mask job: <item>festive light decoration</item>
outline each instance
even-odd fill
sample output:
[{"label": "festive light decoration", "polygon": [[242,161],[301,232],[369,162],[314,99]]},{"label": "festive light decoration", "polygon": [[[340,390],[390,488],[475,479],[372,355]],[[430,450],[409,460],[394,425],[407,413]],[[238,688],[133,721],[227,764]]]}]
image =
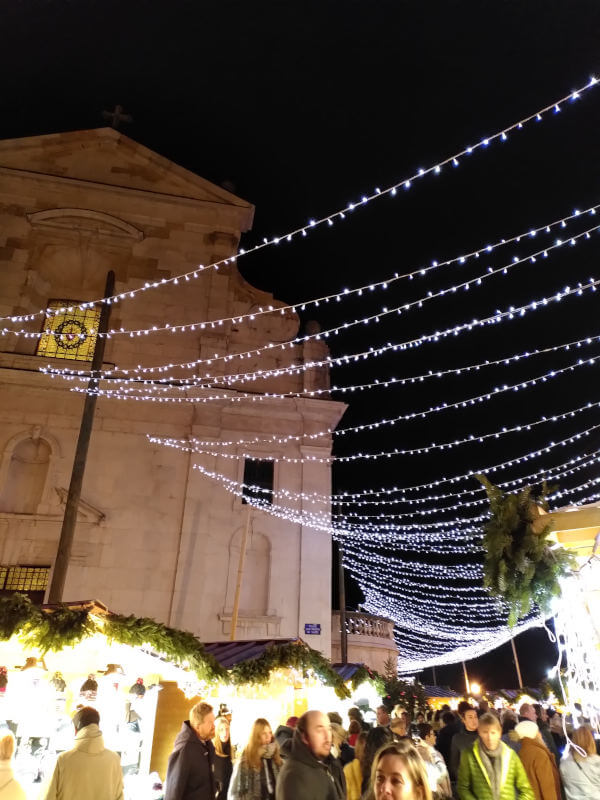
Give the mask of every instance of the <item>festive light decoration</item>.
[{"label": "festive light decoration", "polygon": [[374,460],[396,456],[409,456],[426,454],[438,450],[447,450],[466,444],[477,443],[481,444],[490,439],[498,439],[503,436],[517,432],[529,431],[539,425],[575,417],[578,414],[600,406],[600,402],[589,402],[581,406],[558,414],[546,415],[532,421],[515,425],[484,434],[471,434],[464,438],[412,448],[397,448],[371,453],[358,453],[342,456],[322,456],[308,455],[300,457],[295,457],[283,455],[277,456],[259,456],[250,452],[227,453],[210,450],[190,444],[180,444],[179,440],[153,436],[148,437],[150,441],[183,450],[234,460],[244,459],[291,463],[293,464],[347,462],[359,460]]},{"label": "festive light decoration", "polygon": [[[563,290],[517,307],[511,306],[505,311],[498,310],[492,315],[482,319],[475,318],[471,322],[459,324],[449,328],[392,345],[388,344],[382,348],[371,348],[370,355],[390,350],[401,352],[419,347],[426,343],[437,342],[450,336],[456,336],[464,332],[470,332],[478,328],[497,324],[503,321],[523,317],[528,313],[561,301],[566,297],[581,296],[587,291],[596,292],[600,279],[590,278],[586,284],[579,283],[573,288],[566,286]],[[330,358],[318,363],[309,363],[299,366],[264,370],[248,373],[224,375],[206,375],[194,380],[199,382],[210,381],[237,383],[281,376],[324,364],[338,366],[358,360],[359,356],[345,356]],[[80,370],[74,371],[65,368],[58,369],[49,365],[43,369],[48,374],[56,375],[69,380],[83,380],[86,373]],[[192,398],[171,398],[153,397],[149,395],[139,399],[149,399],[155,402],[192,402]],[[85,390],[100,394],[103,390]],[[363,355],[363,359],[369,356]],[[115,394],[110,396],[119,397]]]},{"label": "festive light decoration", "polygon": [[[346,288],[340,292],[303,301],[299,303],[279,306],[269,305],[244,314],[178,325],[167,324],[143,329],[111,329],[108,333],[98,332],[91,329],[90,333],[102,337],[110,337],[120,335],[139,336],[160,331],[180,332],[218,328],[230,323],[239,325],[246,321],[252,321],[267,314],[292,312],[305,311],[308,306],[318,307],[321,303],[337,302],[354,295],[362,296],[366,292],[372,292],[378,289],[386,289],[397,281],[407,278],[412,280],[416,276],[423,277],[433,270],[454,264],[463,264],[471,258],[479,258],[481,254],[488,254],[496,249],[521,240],[525,237],[534,239],[540,231],[549,234],[555,227],[566,228],[567,222],[583,215],[596,215],[599,204],[581,211],[576,210],[570,215],[555,221],[485,246],[475,251],[440,262],[434,260],[430,266],[419,268],[404,274],[395,273],[382,281],[369,283],[352,289]],[[594,226],[567,239],[557,239],[555,243],[523,258],[514,256],[511,262],[495,269],[488,267],[484,274],[435,293],[430,292],[426,295],[402,306],[402,310],[406,311],[427,301],[461,289],[467,290],[473,286],[480,286],[483,280],[500,273],[506,275],[512,267],[528,262],[535,262],[538,257],[547,257],[549,252],[568,242],[573,245],[581,238],[590,238],[590,234],[597,230],[600,226]],[[40,332],[32,332],[25,329],[16,330],[4,328],[0,330],[0,334],[11,334],[28,338],[47,336],[53,332],[48,327]],[[81,332],[78,337],[83,341],[89,334]]]},{"label": "festive light decoration", "polygon": [[[310,219],[308,223],[287,233],[269,238],[264,238],[262,242],[248,249],[241,248],[237,255],[225,258],[208,265],[200,265],[193,270],[172,277],[146,283],[144,286],[104,298],[88,301],[76,306],[82,310],[104,302],[113,303],[132,298],[141,293],[170,284],[178,285],[180,281],[186,282],[197,277],[206,269],[217,269],[221,266],[233,263],[240,257],[286,241],[289,242],[300,235],[306,236],[309,231],[325,225],[332,227],[335,221],[345,219],[347,214],[373,201],[388,195],[395,196],[399,188],[410,189],[414,181],[429,175],[438,175],[446,165],[457,167],[460,159],[478,150],[488,148],[491,143],[506,141],[509,133],[522,129],[527,124],[533,121],[539,122],[550,112],[556,113],[564,103],[576,101],[599,82],[593,75],[587,83],[534,113],[517,121],[490,135],[437,163],[427,168],[420,168],[412,175],[382,189],[376,187],[370,194],[361,196],[360,201],[350,202],[343,208],[317,219]],[[4,316],[0,319],[15,322],[31,321],[41,315],[61,314],[70,311],[73,307],[64,307],[59,309],[41,309],[33,314]]]},{"label": "festive light decoration", "polygon": [[[244,353],[215,354],[213,358],[201,359],[176,365],[181,368],[193,368],[203,363],[209,365],[219,361],[227,362],[234,359],[255,357],[265,352],[279,349],[284,350],[313,339],[320,340],[347,330],[361,324],[378,323],[390,314],[400,315],[415,308],[422,308],[424,303],[462,290],[467,291],[476,286],[480,286],[487,278],[500,274],[506,275],[511,268],[529,261],[534,262],[540,257],[547,258],[549,253],[563,246],[567,241],[573,246],[583,239],[591,239],[591,233],[600,229],[597,225],[565,240],[557,239],[555,244],[522,258],[515,256],[511,262],[496,268],[488,267],[486,272],[473,278],[435,292],[429,291],[426,295],[390,309],[384,306],[380,312],[315,333],[303,335],[287,342],[277,344],[271,343]],[[214,381],[236,383],[254,379],[298,373],[314,366],[331,365],[355,356],[347,356],[340,359],[331,359],[267,371],[259,370],[254,373],[240,373],[212,375],[208,374],[188,380],[188,385],[196,385],[202,381]],[[590,277],[590,282],[584,286],[580,281],[573,290],[569,287],[553,296],[516,309],[511,306],[507,312],[497,312],[493,317],[482,320],[475,320],[470,325],[494,324],[505,317],[512,319],[516,313],[523,317],[528,310],[535,310],[539,303],[546,305],[549,300],[560,300],[574,292],[581,295],[588,287],[595,291],[597,281]],[[154,326],[150,329],[123,332],[131,336],[166,330],[176,333],[191,330],[215,327],[217,323],[198,322],[179,326]],[[426,336],[391,347],[391,349],[419,346],[430,337]],[[58,370],[48,366],[47,370],[67,375],[90,375],[89,371],[66,369]],[[140,367],[121,371],[125,374],[154,370],[159,371],[175,366],[169,365],[165,367],[144,368]],[[6,330],[1,332],[35,338],[48,332],[35,333]],[[116,370],[105,370],[94,373],[103,376],[114,375]],[[432,335],[434,341],[449,335],[447,331]],[[112,331],[105,335],[109,338],[120,331]],[[186,381],[180,378],[171,380]]]},{"label": "festive light decoration", "polygon": [[567,687],[573,713],[578,715],[573,703],[580,702],[584,717],[589,719],[596,730],[600,732],[600,628],[594,614],[593,597],[597,596],[600,579],[600,557],[596,554],[580,567],[577,576],[561,581],[561,597],[555,604],[555,628],[559,641],[559,659],[556,671],[560,681],[560,668],[564,651],[567,658]]}]

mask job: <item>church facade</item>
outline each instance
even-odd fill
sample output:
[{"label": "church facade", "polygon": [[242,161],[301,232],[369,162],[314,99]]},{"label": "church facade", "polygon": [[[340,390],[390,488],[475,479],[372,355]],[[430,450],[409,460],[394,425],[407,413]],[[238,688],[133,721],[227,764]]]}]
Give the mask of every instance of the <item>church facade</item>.
[{"label": "church facade", "polygon": [[[251,229],[253,206],[109,128],[0,142],[0,403],[0,594],[23,589],[39,600],[45,599],[57,548],[87,383],[57,376],[52,370],[90,370],[100,307],[90,302],[102,298],[107,271],[115,271],[117,302],[112,303],[103,369],[99,392],[64,600],[98,599],[116,612],[152,617],[211,642],[229,638],[238,581],[240,585],[236,639],[302,637],[329,657],[331,650],[331,544],[329,534],[249,506],[243,498],[242,484],[259,485],[264,502],[275,501],[291,510],[330,514],[328,501],[308,500],[308,495],[328,496],[331,484],[331,436],[308,437],[336,426],[346,406],[328,398],[328,368],[317,367],[247,382],[239,374],[320,360],[328,354],[325,344],[317,338],[280,348],[299,334],[299,318],[291,310],[245,317],[262,307],[284,305],[244,281],[234,260],[241,234]],[[148,437],[177,439],[181,448],[167,448]],[[148,377],[161,378],[161,386],[143,384]],[[203,377],[203,387],[189,386],[189,379]],[[240,554],[245,533],[248,538],[241,570]],[[197,269],[227,259],[219,268]],[[189,441],[203,442],[192,453]],[[175,284],[170,277],[190,273]]]}]

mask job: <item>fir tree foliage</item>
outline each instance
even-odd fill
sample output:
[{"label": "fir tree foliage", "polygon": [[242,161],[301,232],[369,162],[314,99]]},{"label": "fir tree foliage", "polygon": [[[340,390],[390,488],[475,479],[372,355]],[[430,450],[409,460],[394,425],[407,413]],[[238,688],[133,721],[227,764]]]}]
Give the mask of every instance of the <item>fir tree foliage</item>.
[{"label": "fir tree foliage", "polygon": [[0,599],[0,641],[5,641],[17,634],[26,647],[37,648],[44,654],[50,651],[55,652],[75,645],[84,639],[98,633],[104,634],[108,640],[134,647],[148,645],[156,652],[194,672],[198,678],[210,684],[229,683],[239,686],[268,684],[272,670],[292,667],[302,670],[305,676],[310,669],[327,685],[332,686],[340,698],[348,698],[351,693],[340,676],[322,655],[302,642],[270,647],[259,657],[239,663],[229,670],[224,668],[192,633],[171,628],[152,619],[108,613],[101,616],[93,615],[88,608],[73,608],[63,604],[53,608],[36,606],[26,595],[17,593]]},{"label": "fir tree foliage", "polygon": [[484,571],[484,585],[492,595],[505,601],[509,608],[508,625],[512,627],[536,606],[545,614],[550,614],[552,599],[560,595],[559,579],[569,574],[575,567],[574,557],[563,548],[551,548],[548,538],[550,530],[549,524],[538,533],[532,525],[539,515],[538,506],[547,511],[547,497],[550,492],[545,482],[539,495],[534,496],[532,488],[528,487],[516,493],[505,493],[482,475],[477,475],[478,480],[483,484],[489,499],[491,516],[484,528],[483,546],[485,550]]},{"label": "fir tree foliage", "polygon": [[398,677],[397,670],[397,659],[390,656],[384,664],[384,677],[383,675],[385,693],[382,698],[383,706],[384,704],[390,713],[396,705],[400,705],[407,710],[409,714],[413,717],[417,709],[424,708],[427,704],[427,698],[425,690],[422,684],[417,681],[411,683]]}]

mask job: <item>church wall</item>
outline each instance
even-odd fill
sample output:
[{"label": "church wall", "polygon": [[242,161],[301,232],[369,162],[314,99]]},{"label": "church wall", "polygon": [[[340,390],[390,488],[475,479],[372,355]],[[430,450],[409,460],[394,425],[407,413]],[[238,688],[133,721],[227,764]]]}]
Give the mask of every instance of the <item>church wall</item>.
[{"label": "church wall", "polygon": [[[99,397],[64,599],[97,598],[115,611],[149,616],[196,633],[206,641],[229,638],[239,547],[249,507],[192,467],[196,463],[241,482],[244,460],[184,453],[147,442],[147,434],[221,442],[293,434],[301,437],[336,425],[345,406],[325,399],[292,398],[234,402],[157,403],[114,400]],[[233,254],[253,209],[233,201],[167,195],[180,174],[154,172],[154,161],[144,171],[118,172],[120,181],[130,176],[134,187],[93,184],[77,177],[78,161],[58,175],[28,173],[19,158],[9,159],[0,142],[0,314],[29,313],[46,306],[50,297],[84,301],[102,297],[106,270],[115,269],[119,293]],[[0,334],[0,479],[14,440],[30,437],[48,442],[50,457],[42,498],[34,515],[0,512],[0,563],[52,566],[56,551],[84,396],[70,390],[77,384],[39,374],[39,367],[52,361],[55,367],[86,367],[86,363],[35,357],[37,339]],[[236,638],[304,637],[304,623],[321,623],[321,636],[306,636],[312,646],[330,653],[330,541],[328,535],[254,510],[242,596],[253,607],[240,610]],[[289,340],[297,334],[298,319],[289,313],[175,334],[168,331],[133,337],[116,335],[107,341],[104,363],[124,368],[213,357]],[[217,271],[208,270],[185,284],[142,293],[141,297],[112,306],[112,328],[145,328],[161,320],[181,324],[232,316],[278,301],[246,284],[233,263]],[[291,351],[273,350],[254,359],[222,360],[200,370],[215,375],[262,369],[327,354],[325,344],[315,341]],[[329,465],[276,463],[274,488],[327,493],[331,484]],[[331,447],[330,437],[278,445],[233,445],[226,453],[300,457],[308,452],[328,457]],[[302,392],[305,386],[322,386],[324,377],[312,375],[285,376],[238,387],[255,391]],[[54,137],[40,137],[40,150],[49,149],[45,167],[52,172]],[[40,331],[40,317],[17,327]],[[215,391],[194,389],[181,395],[204,397]],[[88,158],[106,159],[107,146],[88,154]],[[101,162],[88,174],[107,175]],[[210,185],[198,179],[197,194]],[[169,374],[192,375],[173,368]],[[285,504],[301,509],[300,501]]]}]

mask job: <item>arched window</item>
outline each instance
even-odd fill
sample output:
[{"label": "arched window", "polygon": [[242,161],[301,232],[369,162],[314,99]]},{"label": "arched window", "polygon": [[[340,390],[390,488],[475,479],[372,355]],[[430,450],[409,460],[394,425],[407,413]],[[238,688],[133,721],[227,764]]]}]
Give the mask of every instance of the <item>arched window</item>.
[{"label": "arched window", "polygon": [[[260,533],[250,531],[248,536],[241,587],[239,610],[239,615],[252,617],[268,615],[270,579],[271,548],[268,538]],[[243,530],[239,529],[233,536],[230,543],[227,591],[227,608],[231,611],[234,602]]]},{"label": "arched window", "polygon": [[12,453],[3,485],[0,489],[0,511],[32,514],[36,512],[43,494],[50,462],[51,449],[48,443],[40,438],[36,439],[28,438],[20,441],[15,447]]}]

